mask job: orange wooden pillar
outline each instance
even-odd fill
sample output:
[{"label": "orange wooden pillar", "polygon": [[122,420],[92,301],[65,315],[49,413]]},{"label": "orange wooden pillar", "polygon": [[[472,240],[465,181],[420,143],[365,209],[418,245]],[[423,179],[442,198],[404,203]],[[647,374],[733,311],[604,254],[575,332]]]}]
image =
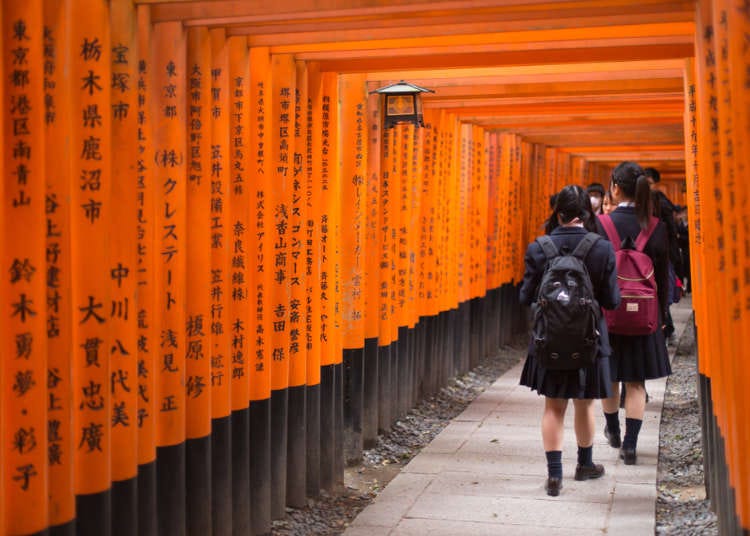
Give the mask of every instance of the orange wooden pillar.
[{"label": "orange wooden pillar", "polygon": [[231,431],[232,529],[233,533],[250,533],[252,528],[251,519],[250,474],[250,435],[249,404],[250,398],[249,363],[252,334],[248,323],[251,311],[250,288],[250,273],[248,269],[250,224],[250,189],[248,173],[250,161],[250,132],[249,51],[247,39],[239,35],[228,38],[228,98],[229,134],[227,153],[229,167],[227,175],[226,192],[230,204],[225,235],[229,254],[229,264],[227,268],[228,291],[230,295],[226,328],[229,332],[231,363],[231,392],[232,426]]},{"label": "orange wooden pillar", "polygon": [[395,292],[392,292],[395,323],[391,325],[393,330],[395,355],[392,359],[392,388],[396,390],[393,397],[394,403],[393,421],[401,418],[405,411],[404,403],[406,391],[407,373],[408,328],[407,277],[408,260],[406,223],[408,219],[408,209],[409,197],[408,193],[409,177],[410,145],[409,124],[399,124],[394,127],[397,136],[395,146],[397,158],[391,173],[391,182],[395,192],[395,207],[396,221],[392,235],[395,266],[393,283]]},{"label": "orange wooden pillar", "polygon": [[306,292],[305,305],[306,393],[306,495],[313,497],[318,496],[321,486],[321,329],[321,305],[319,285],[321,268],[319,253],[321,231],[320,222],[321,213],[320,200],[319,175],[322,139],[318,134],[321,127],[320,118],[321,80],[319,71],[315,63],[307,64],[297,61],[298,86],[304,89],[303,98],[305,132],[304,153],[305,169],[304,190],[306,218],[304,228],[305,288]]},{"label": "orange wooden pillar", "polygon": [[421,168],[417,190],[417,194],[420,199],[418,249],[417,254],[417,298],[420,304],[420,328],[417,335],[416,395],[421,399],[435,392],[436,388],[434,378],[436,351],[438,344],[438,310],[436,306],[437,289],[436,284],[437,268],[435,264],[437,250],[439,246],[438,217],[439,207],[437,203],[438,179],[437,174],[439,114],[429,108],[424,115],[425,128],[423,134],[423,147],[419,164]]},{"label": "orange wooden pillar", "polygon": [[211,345],[211,392],[212,414],[211,441],[212,476],[212,531],[222,534],[229,534],[232,530],[232,395],[231,322],[229,307],[231,298],[230,273],[230,253],[232,236],[230,218],[232,200],[229,195],[230,189],[231,154],[229,145],[230,125],[230,95],[229,48],[224,30],[220,28],[209,29],[211,52],[209,90],[210,94],[209,101],[210,113],[208,118],[210,146],[210,208],[208,213],[211,251],[210,306],[209,324]]},{"label": "orange wooden pillar", "polygon": [[46,178],[45,211],[48,229],[46,233],[46,269],[50,278],[47,285],[47,372],[49,380],[55,374],[55,381],[48,383],[47,390],[55,404],[47,404],[47,459],[49,474],[49,525],[72,532],[75,518],[75,497],[73,484],[75,443],[72,416],[72,316],[70,228],[71,205],[67,194],[71,183],[71,154],[66,145],[58,142],[70,133],[69,85],[65,78],[67,37],[70,26],[68,18],[70,13],[62,3],[47,1],[44,6],[45,41],[44,48],[45,110],[46,138],[45,142]]},{"label": "orange wooden pillar", "polygon": [[408,255],[407,262],[408,269],[407,288],[407,297],[410,313],[408,319],[408,378],[406,404],[406,411],[416,405],[419,399],[417,370],[418,366],[418,340],[421,329],[420,322],[422,311],[419,295],[420,280],[418,259],[420,244],[420,227],[421,204],[422,198],[420,194],[422,188],[425,139],[426,135],[423,127],[410,128],[411,142],[411,149],[409,157],[409,194],[407,236]]},{"label": "orange wooden pillar", "polygon": [[112,420],[112,505],[112,530],[114,534],[137,534],[137,483],[138,461],[137,392],[137,344],[138,332],[136,308],[137,284],[137,248],[133,247],[133,240],[136,236],[138,192],[132,179],[137,171],[139,154],[137,144],[137,87],[133,82],[137,77],[137,29],[135,8],[127,1],[116,1],[111,3],[110,19],[106,22],[111,28],[112,56],[111,113],[112,145],[118,149],[112,152],[112,200],[112,222],[111,241],[109,273],[112,302],[127,309],[127,313],[114,315],[111,319],[112,337],[109,353],[111,372]]},{"label": "orange wooden pillar", "polygon": [[271,512],[274,519],[283,518],[286,500],[288,430],[288,407],[290,324],[290,302],[291,262],[290,248],[291,238],[290,215],[292,199],[292,182],[294,146],[294,99],[296,68],[293,57],[289,55],[272,55],[271,60],[271,112],[267,124],[266,135],[272,172],[266,175],[267,201],[272,217],[272,225],[267,230],[271,237],[271,322],[270,345],[271,367]]},{"label": "orange wooden pillar", "polygon": [[308,137],[307,108],[308,96],[306,64],[295,60],[295,84],[293,104],[293,150],[289,154],[289,167],[291,191],[291,200],[289,218],[289,231],[290,239],[288,264],[290,288],[289,313],[289,391],[287,473],[287,505],[297,508],[305,507],[306,501],[307,431],[307,327],[308,290],[306,249],[308,208],[308,193],[307,181],[308,173],[307,150]]},{"label": "orange wooden pillar", "polygon": [[81,23],[71,26],[70,79],[82,82],[71,87],[71,115],[82,120],[71,129],[71,150],[73,157],[71,196],[71,237],[74,326],[73,333],[74,421],[76,453],[75,464],[75,489],[77,497],[77,530],[86,535],[109,530],[111,519],[109,490],[111,483],[111,421],[112,417],[110,352],[113,343],[111,327],[115,319],[132,314],[129,303],[114,300],[111,285],[110,227],[113,223],[111,130],[110,95],[106,81],[111,80],[111,49],[105,44],[110,42],[108,6],[104,1],[82,1],[71,3],[71,19]]},{"label": "orange wooden pillar", "polygon": [[249,56],[250,80],[250,156],[251,166],[248,173],[252,211],[251,216],[251,270],[255,275],[252,288],[254,310],[253,321],[254,353],[249,365],[250,381],[250,448],[251,516],[253,533],[265,533],[271,530],[271,476],[270,461],[271,415],[270,411],[271,381],[271,342],[270,338],[272,314],[270,302],[272,267],[272,244],[270,240],[272,223],[273,208],[270,203],[269,181],[267,177],[273,168],[271,161],[271,138],[268,118],[271,113],[272,94],[270,60],[267,47],[250,48]]},{"label": "orange wooden pillar", "polygon": [[341,277],[342,298],[341,310],[342,322],[344,385],[348,386],[345,395],[348,402],[344,407],[344,456],[347,464],[357,463],[361,458],[363,447],[362,425],[363,421],[363,403],[365,324],[364,276],[366,252],[365,247],[367,192],[366,178],[367,168],[366,111],[367,104],[366,81],[365,75],[342,75],[339,80],[340,105],[341,109],[339,135],[342,145],[340,160],[341,192]]},{"label": "orange wooden pillar", "polygon": [[[747,102],[746,75],[737,75],[746,68],[744,59],[737,56],[738,45],[733,46],[735,53],[730,57],[730,20],[740,19],[732,2],[714,1],[699,4],[700,16],[704,24],[712,23],[704,36],[706,49],[705,70],[715,75],[707,83],[708,102],[699,103],[707,113],[709,123],[706,137],[701,139],[701,148],[708,140],[714,150],[704,155],[712,165],[707,171],[713,195],[708,198],[709,214],[715,214],[710,229],[714,232],[716,272],[712,272],[712,291],[708,297],[709,303],[713,304],[712,327],[716,326],[716,354],[712,356],[711,377],[714,410],[721,436],[719,452],[723,451],[724,459],[715,469],[719,471],[726,470],[728,478],[723,482],[724,492],[717,501],[720,527],[730,533],[738,525],[737,516],[748,502],[745,451],[742,438],[746,437],[744,405],[740,402],[745,386],[740,380],[747,378],[744,363],[736,358],[726,359],[733,354],[730,342],[742,336],[743,314],[746,308],[741,282],[747,277],[745,260],[740,258],[741,252],[746,254],[745,231],[746,223],[741,207],[745,207],[744,186],[747,141],[746,114],[741,105]],[[732,81],[733,77],[744,80],[745,85]],[[738,38],[744,34],[740,28],[735,28]]]},{"label": "orange wooden pillar", "polygon": [[137,267],[135,273],[137,280],[136,308],[138,341],[137,346],[137,385],[138,469],[138,529],[140,533],[152,535],[157,533],[156,504],[156,357],[159,346],[156,303],[156,265],[159,255],[155,245],[156,229],[156,196],[155,167],[151,162],[150,156],[154,154],[152,131],[153,117],[149,88],[153,86],[152,29],[149,9],[145,6],[139,6],[137,12],[138,37],[137,48],[137,77],[135,84],[137,95],[137,140],[138,158],[136,164],[136,208],[137,222],[136,233]]},{"label": "orange wooden pillar", "polygon": [[185,448],[186,430],[185,350],[186,264],[185,246],[186,218],[186,183],[187,177],[185,159],[187,111],[186,35],[181,23],[161,23],[154,28],[153,73],[153,87],[159,89],[149,93],[152,97],[154,189],[156,208],[156,234],[154,244],[158,253],[155,269],[157,324],[159,330],[158,349],[154,372],[156,373],[157,468],[158,520],[160,533],[186,530]]},{"label": "orange wooden pillar", "polygon": [[[382,135],[380,156],[379,197],[379,230],[378,237],[379,265],[378,280],[379,284],[378,321],[378,376],[379,388],[378,411],[378,428],[380,432],[389,430],[391,422],[391,402],[392,398],[390,365],[391,344],[393,340],[390,326],[392,314],[391,309],[391,266],[394,261],[391,250],[391,235],[394,218],[394,208],[392,183],[391,178],[394,156],[394,145],[393,137],[396,129],[382,129]],[[377,120],[380,126],[381,119],[379,116]]]},{"label": "orange wooden pillar", "polygon": [[[734,110],[732,139],[734,146],[734,160],[736,183],[737,207],[747,207],[750,200],[750,189],[743,179],[750,168],[750,140],[750,112],[747,107],[750,102],[750,87],[748,87],[747,68],[750,63],[750,48],[747,41],[750,30],[750,17],[745,13],[743,17],[729,15],[737,6],[725,0],[723,4],[728,13],[728,57],[730,65],[731,86]],[[750,238],[750,224],[739,212],[738,235],[738,249],[737,253],[740,272],[738,282],[741,304],[748,304],[750,299],[750,249],[748,245]],[[750,465],[744,455],[740,454],[739,459],[740,463],[736,471],[738,475],[738,498],[736,512],[742,527],[746,530],[750,530],[750,482],[742,475],[747,475],[750,470]],[[750,418],[750,396],[738,394],[747,392],[744,388],[750,381],[750,366],[737,359],[736,391],[741,399],[737,405],[738,410],[737,423],[747,423]],[[739,308],[740,326],[736,336],[746,333],[750,326],[750,311],[746,305]],[[742,445],[747,445],[750,440],[750,428],[740,424],[738,442],[740,453]]]},{"label": "orange wooden pillar", "polygon": [[367,145],[366,194],[366,224],[364,249],[365,261],[363,285],[364,285],[364,351],[363,420],[362,425],[363,447],[367,449],[374,446],[378,431],[379,383],[378,358],[378,337],[380,302],[379,294],[380,290],[379,273],[380,275],[379,240],[380,214],[379,207],[381,152],[381,126],[378,94],[370,94],[367,99],[365,122],[365,141]]},{"label": "orange wooden pillar", "polygon": [[337,481],[338,454],[343,455],[340,442],[339,413],[342,409],[337,378],[341,372],[341,357],[337,354],[336,299],[337,271],[336,212],[338,208],[338,169],[336,157],[338,84],[336,73],[321,73],[321,88],[317,96],[320,116],[318,125],[313,132],[313,136],[320,136],[319,184],[320,196],[320,261],[321,265],[319,294],[320,298],[321,382],[321,488],[331,490]]},{"label": "orange wooden pillar", "polygon": [[211,346],[210,314],[211,262],[211,135],[210,121],[211,53],[210,38],[207,28],[188,28],[186,74],[188,83],[187,108],[187,180],[186,253],[189,282],[186,297],[185,344],[186,448],[187,532],[203,534],[212,531],[212,486],[211,433],[212,429]]},{"label": "orange wooden pillar", "polygon": [[2,49],[5,98],[10,105],[4,109],[3,128],[4,154],[2,239],[3,293],[5,312],[1,353],[4,380],[3,399],[14,403],[3,408],[2,429],[3,500],[6,519],[2,530],[7,533],[29,533],[44,530],[49,524],[48,492],[48,452],[47,361],[45,245],[46,232],[45,205],[45,139],[43,73],[42,69],[43,39],[42,0],[2,5],[3,44]]}]

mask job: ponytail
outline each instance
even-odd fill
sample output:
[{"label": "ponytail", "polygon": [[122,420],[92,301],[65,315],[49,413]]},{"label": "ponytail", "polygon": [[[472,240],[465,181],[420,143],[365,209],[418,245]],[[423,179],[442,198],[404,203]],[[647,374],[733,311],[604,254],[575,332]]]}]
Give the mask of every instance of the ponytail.
[{"label": "ponytail", "polygon": [[636,216],[640,227],[643,231],[648,228],[650,222],[650,218],[652,214],[651,205],[651,197],[650,184],[645,175],[641,175],[637,178],[635,192],[635,204]]},{"label": "ponytail", "polygon": [[635,202],[635,210],[637,219],[640,227],[644,230],[648,228],[652,212],[652,208],[650,184],[642,168],[635,162],[626,161],[618,165],[612,172],[612,182],[619,187],[624,197]]}]

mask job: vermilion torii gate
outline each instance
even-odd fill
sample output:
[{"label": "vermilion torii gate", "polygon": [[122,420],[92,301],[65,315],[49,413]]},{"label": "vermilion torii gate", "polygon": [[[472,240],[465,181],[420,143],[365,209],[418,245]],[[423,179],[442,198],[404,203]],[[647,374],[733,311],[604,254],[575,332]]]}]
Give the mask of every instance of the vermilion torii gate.
[{"label": "vermilion torii gate", "polygon": [[[0,326],[2,533],[40,532],[96,534],[267,533],[286,505],[303,506],[306,497],[341,485],[344,466],[416,402],[524,329],[515,299],[526,244],[541,229],[549,195],[567,183],[608,182],[610,168],[626,158],[661,170],[665,192],[689,211],[710,496],[726,531],[750,528],[749,470],[742,448],[750,439],[744,385],[750,378],[739,339],[748,321],[747,185],[750,84],[750,10],[741,0],[662,1],[590,0],[289,1],[30,0],[2,3],[3,176],[0,211],[1,298],[6,314]],[[376,88],[402,78],[436,91],[424,97],[426,128],[403,125],[383,130]]]}]

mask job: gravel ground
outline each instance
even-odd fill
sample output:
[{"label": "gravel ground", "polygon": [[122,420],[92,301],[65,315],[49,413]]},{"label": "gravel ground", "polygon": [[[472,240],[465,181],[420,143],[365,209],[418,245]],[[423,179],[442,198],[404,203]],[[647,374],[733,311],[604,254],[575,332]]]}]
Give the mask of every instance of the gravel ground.
[{"label": "gravel ground", "polygon": [[[387,435],[379,437],[376,447],[363,453],[362,465],[346,469],[345,488],[336,494],[322,493],[318,499],[308,501],[308,507],[303,509],[287,509],[287,518],[274,522],[272,534],[280,536],[340,535],[356,516],[399,471],[412,458],[473,400],[500,376],[523,358],[526,350],[526,340],[524,336],[510,346],[504,347],[495,355],[482,361],[476,369],[454,380],[437,395],[424,401],[396,423]],[[703,474],[699,409],[696,391],[696,365],[695,342],[692,327],[688,327],[680,339],[673,364],[673,375],[668,379],[661,424],[656,521],[656,535],[718,535],[717,519],[710,510],[703,485]]]},{"label": "gravel ground", "polygon": [[705,494],[699,406],[697,394],[697,376],[695,338],[692,323],[687,328],[680,339],[675,357],[672,363],[673,374],[668,378],[660,430],[660,441],[656,512],[656,535],[702,535],[710,536],[718,534],[718,525]]}]

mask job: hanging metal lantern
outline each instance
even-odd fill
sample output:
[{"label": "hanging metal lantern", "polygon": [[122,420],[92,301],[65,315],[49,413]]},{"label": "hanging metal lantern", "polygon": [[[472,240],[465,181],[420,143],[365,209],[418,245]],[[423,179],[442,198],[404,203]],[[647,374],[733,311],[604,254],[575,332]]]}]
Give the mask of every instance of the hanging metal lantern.
[{"label": "hanging metal lantern", "polygon": [[433,90],[421,87],[401,80],[400,82],[376,89],[370,92],[385,95],[384,104],[384,128],[390,128],[399,123],[411,123],[418,127],[424,127],[422,110],[421,93],[434,92]]}]

